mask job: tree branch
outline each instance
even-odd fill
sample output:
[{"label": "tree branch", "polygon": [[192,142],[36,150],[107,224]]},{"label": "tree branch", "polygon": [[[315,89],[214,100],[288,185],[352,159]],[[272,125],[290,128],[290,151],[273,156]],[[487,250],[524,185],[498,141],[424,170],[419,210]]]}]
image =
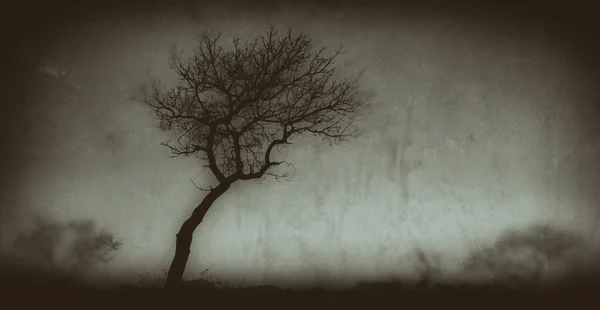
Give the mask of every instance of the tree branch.
[{"label": "tree branch", "polygon": [[266,175],[286,179],[288,174],[273,174],[269,168],[288,162],[271,160],[273,148],[290,144],[290,140],[306,133],[320,136],[332,143],[342,141],[352,134],[351,125],[364,104],[354,99],[356,81],[333,81],[334,73],[333,62],[342,49],[335,51],[332,56],[325,56],[326,47],[312,51],[311,41],[304,33],[296,34],[290,29],[281,36],[273,24],[263,36],[249,42],[242,44],[238,38],[233,38],[233,50],[225,50],[218,44],[223,32],[205,32],[198,40],[198,47],[189,61],[183,61],[177,57],[173,57],[172,67],[179,78],[179,84],[165,90],[159,80],[154,83],[150,94],[144,100],[154,111],[162,129],[173,131],[176,135],[176,145],[170,145],[170,140],[161,144],[169,147],[174,157],[202,153],[209,169],[219,182],[230,184],[238,180],[260,179]]}]

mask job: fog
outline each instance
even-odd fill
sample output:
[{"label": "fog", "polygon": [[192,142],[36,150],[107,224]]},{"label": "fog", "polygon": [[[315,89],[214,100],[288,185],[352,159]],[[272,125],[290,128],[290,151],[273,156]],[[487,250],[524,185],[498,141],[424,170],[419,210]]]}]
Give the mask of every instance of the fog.
[{"label": "fog", "polygon": [[334,147],[311,136],[296,140],[278,156],[292,163],[290,181],[238,182],[218,200],[196,231],[184,278],[195,278],[203,269],[223,280],[246,285],[299,283],[308,285],[396,279],[417,280],[423,273],[417,250],[439,259],[442,280],[465,276],[461,266],[472,252],[493,242],[506,231],[546,224],[571,232],[587,242],[580,255],[590,258],[596,251],[600,167],[597,163],[600,150],[593,81],[576,54],[545,20],[507,21],[501,18],[484,21],[437,11],[370,10],[362,7],[288,3],[282,2],[251,6],[229,2],[143,9],[109,10],[53,23],[52,27],[22,41],[19,75],[22,94],[13,95],[17,120],[5,115],[7,136],[15,155],[11,163],[7,158],[2,205],[2,250],[8,252],[19,233],[35,228],[36,216],[58,222],[91,220],[124,242],[111,263],[98,265],[86,275],[90,281],[115,284],[135,281],[136,275],[167,269],[174,253],[176,231],[205,195],[193,185],[210,186],[213,179],[201,160],[192,157],[171,159],[169,149],[159,145],[171,135],[160,131],[151,111],[136,99],[136,88],[154,76],[171,83],[175,78],[167,63],[174,47],[189,54],[202,30],[216,27],[224,31],[222,43],[229,44],[233,36],[249,40],[263,33],[271,22],[308,34],[315,47],[344,48],[335,62],[339,78],[351,78],[362,72],[360,86],[371,107],[358,120],[359,135]]}]

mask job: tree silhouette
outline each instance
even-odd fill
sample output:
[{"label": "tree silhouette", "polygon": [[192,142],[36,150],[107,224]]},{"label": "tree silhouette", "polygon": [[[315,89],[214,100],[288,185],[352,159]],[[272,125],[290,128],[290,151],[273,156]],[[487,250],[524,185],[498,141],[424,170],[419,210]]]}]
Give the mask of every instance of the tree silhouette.
[{"label": "tree silhouette", "polygon": [[190,59],[183,61],[176,54],[171,60],[171,66],[179,80],[174,87],[164,87],[160,80],[155,80],[144,96],[144,102],[153,109],[162,129],[174,132],[177,136],[176,143],[161,143],[171,149],[172,157],[197,155],[208,163],[203,166],[210,170],[216,179],[217,185],[208,189],[198,188],[208,193],[181,227],[176,236],[176,251],[167,276],[167,288],[181,287],[182,277],[189,256],[193,233],[215,200],[228,190],[232,183],[241,180],[261,180],[266,176],[286,179],[287,173],[275,173],[272,168],[288,162],[272,159],[272,150],[290,144],[293,139],[305,134],[313,134],[333,143],[341,142],[353,134],[352,125],[357,113],[364,104],[356,99],[356,80],[333,81],[335,70],[332,65],[340,50],[329,57],[324,56],[325,47],[313,51],[310,38],[302,33],[296,34],[289,28],[281,36],[272,24],[264,34],[241,45],[239,38],[233,38],[233,49],[225,50],[219,43],[222,33],[204,32],[198,40],[199,45]]}]

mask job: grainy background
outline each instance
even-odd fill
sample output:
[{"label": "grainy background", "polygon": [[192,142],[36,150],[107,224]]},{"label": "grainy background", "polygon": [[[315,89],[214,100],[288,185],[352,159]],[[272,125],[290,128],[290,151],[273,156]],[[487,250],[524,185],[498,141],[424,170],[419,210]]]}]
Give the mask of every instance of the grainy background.
[{"label": "grainy background", "polygon": [[[146,1],[123,3],[84,4],[74,2],[37,4],[20,1],[4,11],[3,25],[2,108],[0,127],[2,138],[1,219],[2,251],[9,254],[14,237],[32,227],[36,216],[61,223],[89,219],[125,241],[113,262],[89,271],[89,280],[104,283],[131,282],[138,274],[167,268],[174,251],[174,233],[202,197],[189,180],[208,186],[211,180],[196,159],[168,159],[169,151],[158,144],[170,136],[159,131],[151,113],[133,98],[135,87],[153,76],[173,81],[167,62],[172,46],[189,51],[196,36],[209,27],[225,30],[225,41],[233,36],[253,39],[272,21],[308,33],[316,46],[345,47],[337,62],[340,77],[351,77],[364,69],[362,84],[374,107],[359,120],[361,136],[333,148],[312,138],[299,140],[281,154],[297,168],[290,182],[239,183],[220,198],[196,233],[186,277],[194,278],[204,268],[225,281],[279,284],[282,275],[307,284],[395,278],[418,279],[422,268],[414,249],[420,248],[433,257],[438,254],[444,277],[462,276],[461,262],[480,245],[490,244],[504,231],[542,223],[570,230],[596,246],[600,170],[599,164],[597,72],[595,37],[590,9],[575,4],[550,6],[531,1],[482,5],[461,1],[454,4],[360,1]],[[54,260],[63,269],[70,262],[57,249]],[[593,246],[579,255],[592,257]],[[64,248],[68,238],[58,242]]]}]

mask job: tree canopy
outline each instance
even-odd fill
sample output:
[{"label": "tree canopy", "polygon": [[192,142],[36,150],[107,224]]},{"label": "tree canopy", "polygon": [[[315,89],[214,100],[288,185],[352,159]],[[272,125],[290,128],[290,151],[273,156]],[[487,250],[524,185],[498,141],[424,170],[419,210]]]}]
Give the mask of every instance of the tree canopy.
[{"label": "tree canopy", "polygon": [[177,137],[174,142],[170,140],[162,144],[169,147],[174,157],[196,155],[207,161],[206,165],[220,183],[230,183],[240,180],[259,179],[268,174],[279,178],[288,175],[272,173],[269,168],[288,162],[273,160],[272,149],[289,144],[295,137],[305,134],[312,134],[320,136],[331,143],[342,141],[353,133],[352,124],[363,103],[355,99],[357,79],[336,81],[333,62],[340,52],[340,48],[330,56],[325,56],[326,46],[314,50],[309,37],[303,33],[295,34],[290,28],[282,35],[273,24],[263,35],[241,44],[239,38],[233,37],[233,47],[227,50],[219,43],[223,32],[207,31],[201,35],[191,58],[184,60],[175,54],[170,63],[178,79],[175,86],[166,86],[159,80],[154,80],[144,99],[145,103],[153,109],[162,129],[172,131]]}]

